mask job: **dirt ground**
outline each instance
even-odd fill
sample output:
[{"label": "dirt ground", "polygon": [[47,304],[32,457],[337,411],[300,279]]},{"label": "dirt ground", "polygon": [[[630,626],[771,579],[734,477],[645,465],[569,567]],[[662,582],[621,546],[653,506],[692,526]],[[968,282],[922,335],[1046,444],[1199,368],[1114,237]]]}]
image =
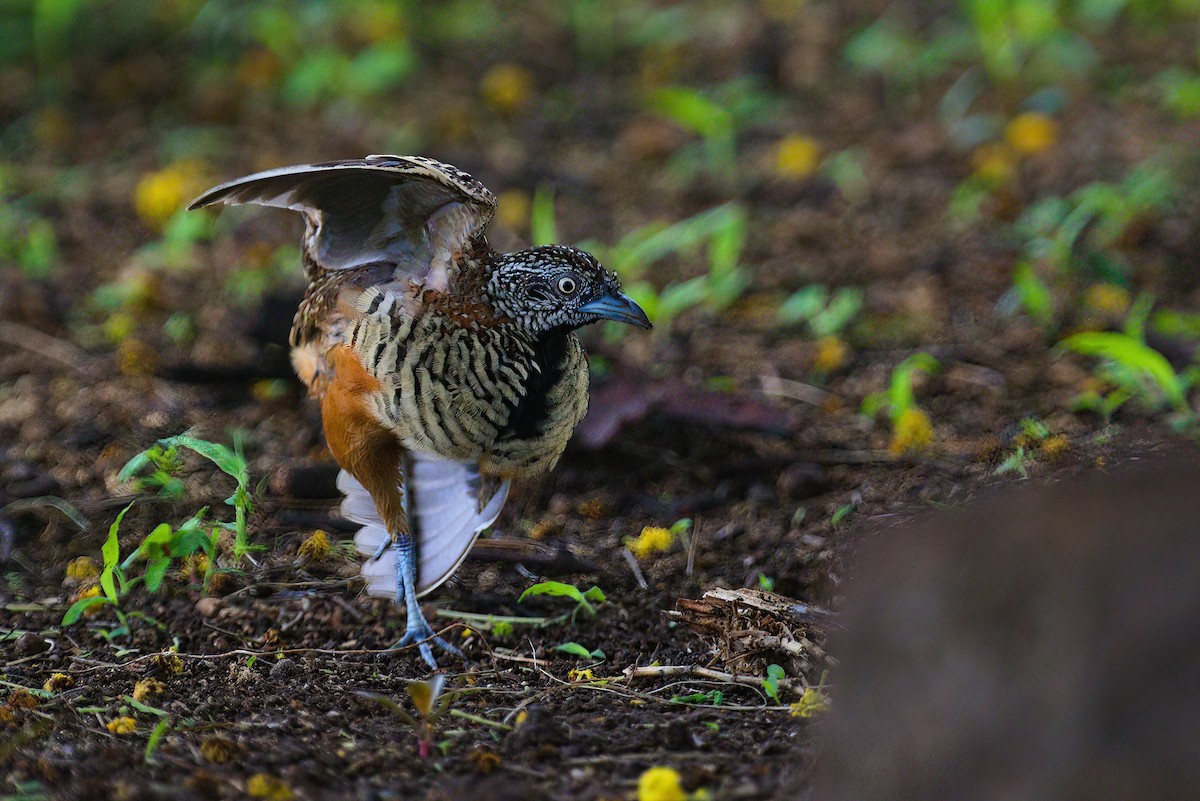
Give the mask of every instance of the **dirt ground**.
[{"label": "dirt ground", "polygon": [[[5,265],[0,294],[0,503],[58,495],[87,517],[83,532],[44,505],[0,511],[0,674],[8,699],[0,710],[0,797],[89,799],[194,798],[629,798],[646,768],[672,766],[689,792],[707,789],[713,798],[776,798],[803,786],[819,751],[812,718],[792,706],[829,668],[828,694],[837,705],[836,655],[821,651],[855,542],[934,508],[957,505],[1021,477],[996,468],[1022,444],[1020,420],[1038,418],[1057,439],[1027,463],[1030,480],[1047,481],[1152,456],[1176,435],[1159,414],[1128,404],[1110,426],[1070,405],[1093,382],[1091,360],[1062,353],[1033,321],[1002,308],[1016,254],[1006,209],[1098,179],[1113,180],[1166,145],[1195,151],[1197,125],[1168,122],[1151,100],[1072,85],[1055,147],[1021,164],[1007,195],[965,229],[946,220],[948,200],[973,167],[939,125],[938,104],[954,75],[898,103],[876,77],[848,75],[838,53],[882,3],[813,4],[803,26],[747,11],[701,50],[669,53],[677,75],[712,82],[750,73],[785,101],[776,112],[739,132],[739,178],[679,180],[667,160],[689,134],[643,112],[631,97],[653,60],[600,70],[567,68],[569,44],[527,29],[494,58],[523,59],[548,91],[540,110],[501,118],[476,109],[475,85],[486,64],[431,48],[422,77],[372,113],[304,114],[237,103],[216,86],[181,94],[179,75],[131,57],[131,98],[73,105],[65,137],[14,150],[13,185],[42,198],[58,236],[61,268],[40,278]],[[443,661],[450,706],[423,734],[365,692],[389,696],[411,711],[406,689],[428,673],[414,650],[388,650],[403,630],[401,612],[362,593],[349,527],[337,519],[318,412],[286,365],[286,333],[301,290],[300,271],[272,267],[270,248],[294,242],[299,223],[280,213],[238,214],[213,241],[193,244],[182,267],[156,268],[143,248],[159,240],[132,208],[137,179],[164,161],[163,111],[223,132],[207,177],[222,181],[260,168],[391,150],[404,123],[424,119],[422,152],[465,168],[496,191],[554,186],[561,239],[610,241],[650,220],[676,221],[730,199],[746,208],[749,290],[722,315],[693,310],[650,334],[586,335],[595,365],[592,418],[551,477],[516,491],[492,537],[534,539],[539,549],[527,557],[476,556],[424,605],[428,616],[467,656]],[[240,430],[257,490],[250,537],[264,548],[207,594],[174,566],[160,593],[131,593],[131,633],[108,640],[112,610],[60,625],[77,589],[65,574],[72,558],[98,555],[108,527],[135,495],[115,473],[154,440],[188,430],[221,443]],[[667,613],[715,588],[765,588],[818,610],[789,620],[789,632],[807,636],[803,659],[770,649],[738,654],[735,618],[718,634],[703,634]],[[1123,246],[1134,284],[1185,310],[1198,308],[1196,198],[1184,198]],[[862,288],[865,311],[844,334],[845,359],[818,377],[819,344],[804,328],[779,325],[774,309],[790,293],[810,283]],[[934,426],[928,450],[895,456],[887,420],[859,414],[863,397],[886,388],[893,367],[918,350],[936,357],[941,370],[918,379],[915,396]],[[180,523],[204,504],[220,510],[232,483],[200,459],[186,459],[184,497],[167,501],[143,492],[120,528],[126,553],[159,522]],[[852,200],[824,173],[789,180],[772,171],[772,142],[802,130],[829,152],[859,152],[869,190]],[[537,575],[602,590],[608,600],[568,621],[487,629],[486,616],[562,616],[572,602],[543,596],[516,601]],[[1168,36],[1130,42],[1116,34],[1100,42],[1147,74],[1169,61],[1178,44]],[[133,285],[132,331],[107,339],[97,288]],[[665,552],[634,558],[625,546],[644,529],[686,518],[695,521]],[[675,258],[653,269],[658,286],[700,273],[699,259]],[[504,250],[527,242],[529,231],[500,217],[492,241]],[[247,263],[266,276],[267,289],[247,295],[230,288]],[[329,530],[335,547],[320,560],[298,552],[315,529]],[[771,662],[787,666],[786,686],[772,699],[759,680]],[[146,678],[162,683],[139,704],[125,698]],[[555,649],[568,641],[604,653],[584,659]],[[194,330],[177,338],[166,323],[182,311]],[[4,97],[4,114],[21,119],[25,100]],[[116,734],[107,724],[127,715],[135,732]]]}]

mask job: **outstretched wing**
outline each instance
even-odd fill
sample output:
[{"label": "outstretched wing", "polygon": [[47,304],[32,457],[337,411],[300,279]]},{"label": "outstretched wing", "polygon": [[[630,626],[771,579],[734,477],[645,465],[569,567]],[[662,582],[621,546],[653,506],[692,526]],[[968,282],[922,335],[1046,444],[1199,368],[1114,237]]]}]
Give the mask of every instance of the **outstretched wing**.
[{"label": "outstretched wing", "polygon": [[341,270],[374,263],[390,263],[434,283],[433,288],[445,289],[445,270],[476,236],[481,235],[495,213],[496,201],[492,193],[470,175],[454,167],[421,156],[374,156],[358,159],[286,167],[258,173],[214,187],[191,204],[191,209],[217,204],[255,204],[289,209],[303,213],[308,224],[304,245],[309,256],[320,270]]}]

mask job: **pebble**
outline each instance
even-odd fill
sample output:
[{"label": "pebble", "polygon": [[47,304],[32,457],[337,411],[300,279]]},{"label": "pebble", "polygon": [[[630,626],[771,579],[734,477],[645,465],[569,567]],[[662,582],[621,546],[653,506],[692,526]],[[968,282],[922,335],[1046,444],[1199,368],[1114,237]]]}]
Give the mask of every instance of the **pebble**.
[{"label": "pebble", "polygon": [[296,674],[299,669],[298,664],[293,660],[289,658],[284,658],[276,662],[271,668],[269,672],[270,677],[274,679],[286,678]]},{"label": "pebble", "polygon": [[207,618],[215,616],[219,612],[223,606],[221,599],[213,597],[203,597],[196,602],[195,609],[200,615]]},{"label": "pebble", "polygon": [[51,644],[47,641],[35,633],[31,632],[27,632],[18,638],[15,644],[15,651],[17,655],[23,657],[43,653],[51,648]]}]

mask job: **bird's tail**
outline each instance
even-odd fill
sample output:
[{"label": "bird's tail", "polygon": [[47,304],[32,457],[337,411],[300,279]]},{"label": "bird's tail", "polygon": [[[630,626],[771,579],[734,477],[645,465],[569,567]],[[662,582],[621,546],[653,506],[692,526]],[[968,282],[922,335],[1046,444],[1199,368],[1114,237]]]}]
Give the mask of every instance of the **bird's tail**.
[{"label": "bird's tail", "polygon": [[[481,532],[495,521],[507,497],[509,482],[505,482],[484,502],[481,493],[482,482],[476,464],[432,459],[414,456],[411,475],[407,477],[410,505],[409,514],[416,536],[417,571],[416,586],[418,596],[427,594],[447,580],[459,567]],[[339,472],[337,486],[346,496],[341,506],[342,516],[363,525],[354,538],[358,551],[368,557],[361,570],[369,595],[394,598],[396,591],[396,555],[387,545],[390,537],[370,495],[359,482],[344,470]]]}]

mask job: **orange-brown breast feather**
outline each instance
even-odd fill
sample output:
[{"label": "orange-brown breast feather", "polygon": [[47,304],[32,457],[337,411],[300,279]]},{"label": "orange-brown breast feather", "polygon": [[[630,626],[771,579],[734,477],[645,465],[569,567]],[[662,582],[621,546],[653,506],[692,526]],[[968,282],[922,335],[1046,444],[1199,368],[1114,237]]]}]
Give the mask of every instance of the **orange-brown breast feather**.
[{"label": "orange-brown breast feather", "polygon": [[374,499],[379,513],[391,533],[407,533],[408,528],[402,507],[400,463],[402,448],[394,433],[379,423],[367,406],[367,394],[381,390],[381,382],[366,370],[353,350],[346,346],[334,346],[326,356],[331,376],[320,398],[324,430],[329,447],[336,461],[365,487]]}]

